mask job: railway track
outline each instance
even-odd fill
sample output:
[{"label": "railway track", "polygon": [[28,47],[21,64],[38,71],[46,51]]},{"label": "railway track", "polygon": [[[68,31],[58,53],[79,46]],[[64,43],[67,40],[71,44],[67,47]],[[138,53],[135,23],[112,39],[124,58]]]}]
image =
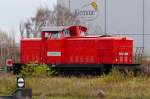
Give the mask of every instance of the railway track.
[{"label": "railway track", "polygon": [[[124,72],[124,73],[128,73],[129,71],[134,73],[136,75],[146,75],[150,76],[150,62],[148,63],[147,63],[143,65],[136,66],[134,67],[133,65],[131,69],[131,66],[119,66],[119,65],[114,67],[110,66],[109,66],[106,68],[82,68],[83,69],[79,68],[67,68],[69,69],[63,68],[51,68],[55,71],[56,71],[55,75],[58,76],[56,75],[61,76],[73,76],[71,75],[76,76],[88,75],[93,76],[102,75],[103,73],[107,74],[111,72],[111,70],[116,69],[117,69]],[[5,71],[3,67],[0,67],[0,75],[2,75],[6,74],[5,72],[7,71],[7,74],[12,75],[13,75],[13,72],[8,70],[7,70]]]}]

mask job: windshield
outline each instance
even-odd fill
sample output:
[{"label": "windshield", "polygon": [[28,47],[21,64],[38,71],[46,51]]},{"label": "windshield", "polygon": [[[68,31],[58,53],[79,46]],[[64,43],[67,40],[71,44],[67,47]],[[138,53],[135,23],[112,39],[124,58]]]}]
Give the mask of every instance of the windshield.
[{"label": "windshield", "polygon": [[61,32],[56,31],[54,32],[45,32],[45,38],[48,39],[56,39],[61,38]]},{"label": "windshield", "polygon": [[70,37],[70,31],[66,29],[64,31],[64,37]]},{"label": "windshield", "polygon": [[59,32],[54,32],[51,34],[51,38],[52,38],[56,39],[61,37],[61,33]]}]

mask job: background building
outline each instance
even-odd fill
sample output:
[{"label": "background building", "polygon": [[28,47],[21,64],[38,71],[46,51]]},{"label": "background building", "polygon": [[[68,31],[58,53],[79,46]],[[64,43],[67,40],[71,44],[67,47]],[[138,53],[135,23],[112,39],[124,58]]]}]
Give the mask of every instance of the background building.
[{"label": "background building", "polygon": [[90,30],[89,34],[95,34],[99,33],[100,34],[104,33],[105,23],[105,8],[104,10],[105,6],[104,8],[105,3],[104,0],[58,0],[58,4],[63,6],[69,9],[70,9],[71,12],[78,16],[78,18],[80,18],[83,24],[84,24],[89,27],[90,27],[89,30]]},{"label": "background building", "polygon": [[[89,30],[89,34],[103,34],[108,33],[106,34],[121,35],[126,35],[132,37],[135,41],[135,47],[140,47],[144,46],[145,48],[146,53],[148,52],[150,55],[149,49],[150,51],[150,47],[148,43],[149,41],[150,43],[149,37],[150,39],[150,27],[149,29],[150,23],[150,18],[149,20],[150,14],[150,0],[57,0],[57,4],[61,5],[69,9],[70,9],[70,11],[78,16],[88,27],[90,31]],[[144,36],[143,37],[143,32],[146,35]]]}]

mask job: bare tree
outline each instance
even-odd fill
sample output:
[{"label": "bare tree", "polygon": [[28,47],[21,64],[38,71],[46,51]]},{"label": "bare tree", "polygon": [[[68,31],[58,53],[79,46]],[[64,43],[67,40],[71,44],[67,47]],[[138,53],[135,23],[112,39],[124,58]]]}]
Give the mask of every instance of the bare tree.
[{"label": "bare tree", "polygon": [[26,35],[26,37],[30,38],[32,34],[33,37],[39,37],[40,35],[40,33],[39,32],[41,27],[59,26],[76,25],[80,24],[80,20],[75,15],[70,12],[70,10],[59,5],[55,6],[53,11],[49,10],[51,9],[40,7],[41,8],[37,9],[37,12],[35,16],[36,17],[33,17],[29,19],[25,22],[21,22],[20,25],[20,32],[22,36],[22,37]]},{"label": "bare tree", "polygon": [[18,48],[16,46],[15,39],[15,35],[13,31],[12,30],[11,34],[8,35],[5,31],[0,30],[0,66],[5,66],[5,62],[7,58],[13,58],[17,57],[17,54],[15,53],[18,53]]},{"label": "bare tree", "polygon": [[54,11],[58,11],[54,13],[57,13],[57,19],[56,22],[57,20],[57,25],[60,26],[73,25],[79,25],[81,21],[80,20],[77,16],[70,12],[70,10],[63,7],[59,5],[55,8],[56,10]]}]

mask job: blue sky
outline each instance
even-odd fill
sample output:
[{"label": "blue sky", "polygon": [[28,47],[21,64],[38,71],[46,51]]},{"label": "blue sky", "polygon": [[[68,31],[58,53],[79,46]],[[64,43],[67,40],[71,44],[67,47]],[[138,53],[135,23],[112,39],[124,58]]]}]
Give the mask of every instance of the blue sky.
[{"label": "blue sky", "polygon": [[7,31],[11,31],[12,30],[16,31],[16,39],[19,38],[19,25],[20,21],[25,20],[28,18],[29,18],[35,15],[36,11],[37,8],[41,6],[46,6],[50,8],[51,9],[53,9],[53,6],[56,5],[57,0],[0,0],[0,29]]}]

